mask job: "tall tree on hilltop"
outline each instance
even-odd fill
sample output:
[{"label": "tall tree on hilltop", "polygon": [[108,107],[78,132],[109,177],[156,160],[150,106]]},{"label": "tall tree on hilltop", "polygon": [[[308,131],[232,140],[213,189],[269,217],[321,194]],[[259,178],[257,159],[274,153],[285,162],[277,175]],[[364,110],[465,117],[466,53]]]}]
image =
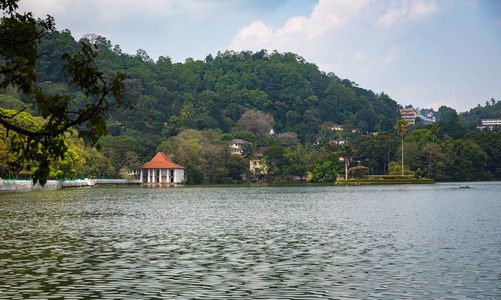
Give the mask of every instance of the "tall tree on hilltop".
[{"label": "tall tree on hilltop", "polygon": [[238,130],[243,131],[248,131],[254,133],[258,139],[260,139],[268,135],[274,123],[274,119],[271,115],[261,111],[253,110],[247,110],[241,117],[237,122],[237,126]]},{"label": "tall tree on hilltop", "polygon": [[398,135],[400,135],[402,140],[402,175],[404,175],[404,137],[408,132],[408,130],[409,126],[407,121],[403,120],[398,120],[398,121],[394,128]]}]

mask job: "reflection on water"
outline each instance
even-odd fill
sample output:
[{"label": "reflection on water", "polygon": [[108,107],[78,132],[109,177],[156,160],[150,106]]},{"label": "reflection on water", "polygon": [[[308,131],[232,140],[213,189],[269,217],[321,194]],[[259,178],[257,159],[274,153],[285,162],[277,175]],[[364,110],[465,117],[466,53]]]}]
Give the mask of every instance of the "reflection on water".
[{"label": "reflection on water", "polygon": [[271,187],[123,188],[103,188],[7,193],[0,194],[0,299],[58,299],[174,298],[193,299],[249,298],[256,299],[368,298],[501,298],[501,260],[501,183],[474,183],[469,190],[452,189],[456,184],[348,187],[314,186]]}]

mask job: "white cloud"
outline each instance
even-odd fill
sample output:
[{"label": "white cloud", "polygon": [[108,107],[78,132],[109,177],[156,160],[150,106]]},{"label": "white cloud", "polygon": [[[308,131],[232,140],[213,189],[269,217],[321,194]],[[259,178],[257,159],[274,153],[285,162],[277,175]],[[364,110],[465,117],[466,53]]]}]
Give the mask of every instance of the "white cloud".
[{"label": "white cloud", "polygon": [[416,1],[406,1],[392,2],[387,12],[378,19],[377,24],[382,25],[389,27],[398,23],[409,21],[418,21],[432,16],[438,13],[439,11],[438,7],[434,1],[428,2],[418,0]]},{"label": "white cloud", "polygon": [[259,43],[269,43],[274,34],[273,31],[274,31],[273,27],[265,25],[263,21],[256,21],[241,30],[235,38],[242,41],[259,41]]},{"label": "white cloud", "polygon": [[404,17],[407,13],[407,9],[408,8],[404,7],[397,8],[395,4],[393,2],[392,4],[388,11],[382,16],[378,19],[377,24],[383,25],[388,27],[394,24],[400,20],[404,18]]},{"label": "white cloud", "polygon": [[43,17],[39,14],[46,15],[44,14],[57,15],[64,14],[68,13],[72,4],[70,1],[54,0],[27,0],[19,2],[19,6],[21,11],[31,11],[35,13],[39,17]]},{"label": "white cloud", "polygon": [[[373,0],[320,0],[313,10],[309,17],[299,16],[291,18],[280,28],[276,28],[267,25],[260,21],[254,22],[239,31],[232,41],[230,48],[234,50],[248,50],[250,45],[261,45],[261,48],[269,48],[274,49],[293,44],[297,44],[299,40],[305,44],[309,40],[319,39],[328,33],[344,26],[356,17],[363,8],[370,4]],[[298,48],[293,46],[291,48]]]},{"label": "white cloud", "polygon": [[49,14],[53,16],[58,20],[71,18],[84,24],[93,22],[97,22],[102,24],[116,22],[133,22],[139,20],[152,20],[160,18],[172,18],[178,16],[188,17],[192,20],[199,20],[207,18],[212,18],[219,13],[217,7],[223,7],[225,3],[221,3],[216,0],[172,0],[168,1],[160,0],[150,0],[146,1],[130,0],[88,0],[84,1],[76,0],[23,0],[19,4],[21,10],[32,11],[38,16]]},{"label": "white cloud", "polygon": [[367,60],[366,58],[361,51],[357,51],[354,56],[355,57],[353,57],[355,61],[359,62],[363,62]]},{"label": "white cloud", "polygon": [[407,19],[411,21],[417,20],[421,20],[427,18],[436,14],[439,10],[435,2],[433,1],[428,3],[421,1],[413,1],[415,2],[411,2],[409,13]]},{"label": "white cloud", "polygon": [[398,47],[394,46],[392,47],[390,47],[383,61],[386,64],[390,64],[401,59],[401,56]]}]

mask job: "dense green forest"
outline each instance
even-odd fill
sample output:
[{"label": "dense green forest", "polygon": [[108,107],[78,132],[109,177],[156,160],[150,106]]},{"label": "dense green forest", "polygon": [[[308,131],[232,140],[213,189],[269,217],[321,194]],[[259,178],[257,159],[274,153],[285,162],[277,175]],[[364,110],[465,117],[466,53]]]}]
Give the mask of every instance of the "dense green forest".
[{"label": "dense green forest", "polygon": [[[53,163],[52,178],[97,177],[124,177],[123,170],[135,170],[141,164],[148,161],[159,151],[164,151],[171,159],[187,168],[188,183],[227,182],[242,179],[242,175],[249,173],[249,162],[257,150],[268,147],[262,158],[269,180],[282,180],[298,176],[319,182],[335,178],[339,173],[344,174],[345,164],[339,157],[344,157],[355,177],[357,165],[366,167],[369,174],[398,174],[401,157],[401,138],[393,129],[400,116],[400,105],[383,92],[377,93],[360,87],[355,83],[331,73],[326,74],[296,54],[263,51],[255,52],[227,52],[207,56],[204,61],[187,58],[184,63],[173,63],[169,57],[161,57],[156,61],[152,60],[145,51],[139,49],[135,55],[123,53],[120,48],[101,36],[88,34],[79,41],[95,46],[99,55],[96,59],[97,67],[106,74],[119,71],[126,73],[126,97],[134,100],[135,110],[117,109],[108,112],[108,135],[100,140],[102,151],[86,148],[76,135],[68,135],[67,140],[70,150],[62,160]],[[435,125],[419,123],[410,128],[403,141],[406,173],[418,176],[447,180],[487,180],[501,177],[501,133],[494,131],[480,131],[476,128],[482,118],[501,118],[501,101],[491,100],[459,115],[454,109],[443,106],[435,114],[438,120]],[[68,85],[66,74],[62,70],[61,55],[66,52],[75,54],[81,46],[68,31],[60,31],[46,38],[38,49],[42,55],[37,62],[39,86],[49,92],[69,94],[79,107],[85,107],[90,99],[76,88]],[[25,108],[25,112],[16,116],[31,126],[44,122],[19,100],[17,91],[7,89],[0,94],[0,107],[15,112]],[[8,163],[16,158],[9,153],[9,140],[2,137],[0,153],[0,176],[5,178],[20,175],[9,173]],[[230,155],[228,144],[234,137],[248,141],[242,156]],[[351,149],[328,142],[341,136],[347,140]],[[343,124],[344,131],[331,130],[333,124]],[[1,128],[0,135],[7,137],[6,129]]]}]

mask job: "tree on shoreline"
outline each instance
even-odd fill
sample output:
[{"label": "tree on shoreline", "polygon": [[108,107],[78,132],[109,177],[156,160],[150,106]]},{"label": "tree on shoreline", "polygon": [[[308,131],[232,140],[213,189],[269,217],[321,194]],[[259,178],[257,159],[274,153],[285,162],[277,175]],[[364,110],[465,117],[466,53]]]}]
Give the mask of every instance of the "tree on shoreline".
[{"label": "tree on shoreline", "polygon": [[[43,186],[49,177],[51,161],[63,159],[68,148],[64,141],[66,133],[73,129],[77,131],[78,137],[83,139],[86,145],[96,146],[99,138],[107,134],[106,112],[115,107],[123,107],[132,108],[130,101],[125,99],[123,82],[126,78],[125,74],[120,72],[107,76],[96,68],[95,61],[97,53],[92,45],[82,43],[79,51],[72,55],[63,53],[60,59],[65,62],[62,68],[68,79],[68,86],[79,89],[88,101],[84,107],[78,107],[69,95],[54,93],[50,94],[40,87],[35,67],[37,61],[43,54],[39,52],[40,41],[56,32],[53,18],[49,16],[44,20],[36,20],[32,13],[20,14],[16,12],[18,0],[0,0],[0,8],[4,12],[0,25],[0,56],[2,60],[0,67],[0,90],[11,88],[17,90],[24,105],[21,110],[14,112],[0,108],[0,125],[6,129],[6,138],[9,138],[11,147],[9,151],[17,155],[17,160],[11,164],[12,169],[17,169],[26,164],[33,170],[33,182],[39,181]],[[30,107],[43,121],[36,127],[27,127],[17,118],[21,112],[27,111]]]},{"label": "tree on shoreline", "polygon": [[352,146],[349,144],[345,143],[341,148],[341,149],[340,153],[344,160],[345,168],[345,179],[348,179],[348,169],[349,161],[350,157],[354,154],[354,150]]},{"label": "tree on shoreline", "polygon": [[402,146],[401,144],[402,150],[402,175],[404,175],[404,137],[408,132],[408,128],[409,126],[407,121],[403,120],[398,120],[398,121],[394,128],[398,135],[400,135],[402,140]]}]

